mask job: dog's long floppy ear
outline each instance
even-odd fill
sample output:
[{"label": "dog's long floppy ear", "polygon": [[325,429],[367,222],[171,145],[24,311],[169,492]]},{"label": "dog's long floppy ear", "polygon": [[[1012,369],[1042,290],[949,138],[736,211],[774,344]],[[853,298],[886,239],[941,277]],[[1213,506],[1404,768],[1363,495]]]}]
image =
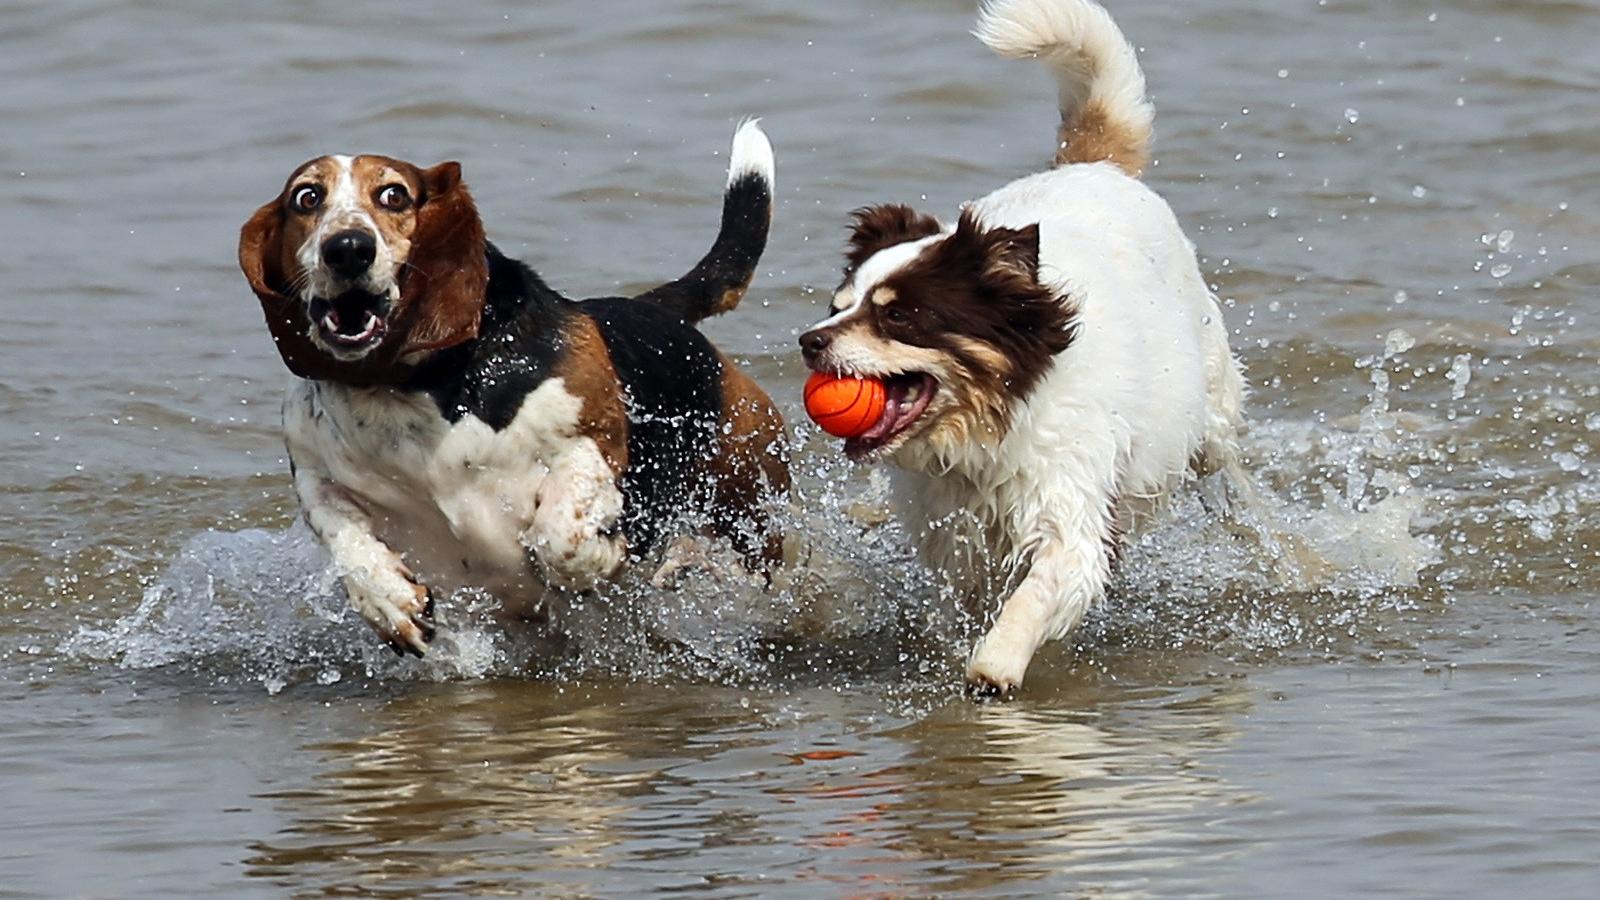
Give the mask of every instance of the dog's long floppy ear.
[{"label": "dog's long floppy ear", "polygon": [[916,211],[908,206],[900,204],[881,204],[862,208],[852,211],[851,233],[847,243],[845,272],[847,277],[876,253],[890,246],[936,235],[943,229],[937,218]]},{"label": "dog's long floppy ear", "polygon": [[253,291],[263,303],[286,301],[283,275],[281,271],[283,218],[284,214],[281,195],[259,208],[241,228],[238,250],[238,263]]},{"label": "dog's long floppy ear", "polygon": [[309,335],[311,326],[302,303],[291,296],[284,268],[283,226],[285,217],[284,198],[281,194],[257,210],[241,229],[238,251],[239,265],[252,290],[256,294],[275,343],[287,367],[296,375],[303,378],[328,378],[340,370],[339,364],[329,358],[312,343]]},{"label": "dog's long floppy ear", "polygon": [[406,342],[398,351],[399,355],[454,346],[477,336],[488,284],[487,245],[481,218],[462,178],[460,164],[449,160],[422,172],[423,196],[411,242],[411,250],[401,283],[401,305],[408,322]]}]

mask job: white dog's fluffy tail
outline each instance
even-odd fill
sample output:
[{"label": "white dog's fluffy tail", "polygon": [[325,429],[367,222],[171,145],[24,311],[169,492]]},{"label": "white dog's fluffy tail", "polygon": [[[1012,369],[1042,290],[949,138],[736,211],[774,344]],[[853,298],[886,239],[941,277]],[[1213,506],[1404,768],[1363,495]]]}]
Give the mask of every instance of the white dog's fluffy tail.
[{"label": "white dog's fluffy tail", "polygon": [[982,9],[973,34],[999,55],[1012,59],[1035,58],[1044,59],[1059,82],[1060,123],[1055,165],[1109,161],[1136,177],[1148,163],[1153,123],[1153,109],[1145,95],[1145,81],[1133,48],[1105,9],[1091,0],[988,0]]}]

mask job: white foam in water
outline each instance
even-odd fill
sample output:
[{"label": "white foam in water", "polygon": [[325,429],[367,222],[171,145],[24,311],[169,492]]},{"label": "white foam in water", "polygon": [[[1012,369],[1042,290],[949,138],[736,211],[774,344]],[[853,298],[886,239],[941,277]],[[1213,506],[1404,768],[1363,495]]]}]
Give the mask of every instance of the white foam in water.
[{"label": "white foam in water", "polygon": [[1106,606],[1088,624],[1078,642],[1080,649],[1099,641],[1160,649],[1200,645],[1234,658],[1297,647],[1317,651],[1358,633],[1360,623],[1379,606],[1408,607],[1423,572],[1441,559],[1433,539],[1415,532],[1425,521],[1425,499],[1391,464],[1394,419],[1387,413],[1386,377],[1375,379],[1373,399],[1348,432],[1308,422],[1257,423],[1246,445],[1257,482],[1287,485],[1290,500],[1262,487],[1236,508],[1238,521],[1222,522],[1206,511],[1197,493],[1185,493],[1127,550]]},{"label": "white foam in water", "polygon": [[470,629],[451,634],[447,668],[434,661],[405,664],[361,630],[367,628],[348,606],[326,556],[312,535],[299,523],[284,531],[205,532],[190,538],[132,612],[103,629],[82,628],[62,649],[81,658],[111,660],[131,669],[183,666],[205,671],[221,683],[243,680],[257,681],[273,692],[300,680],[331,684],[354,674],[382,677],[431,677],[485,674],[492,668],[482,635]]},{"label": "white foam in water", "polygon": [[[912,542],[890,513],[889,478],[884,470],[856,471],[811,431],[795,466],[802,497],[787,511],[792,560],[767,591],[726,564],[687,577],[677,591],[653,588],[644,578],[651,566],[560,611],[556,629],[499,620],[493,599],[471,592],[439,601],[440,634],[425,660],[395,658],[350,608],[322,550],[302,524],[282,531],[205,532],[190,539],[130,613],[102,628],[82,628],[62,648],[71,656],[137,669],[175,667],[221,684],[258,683],[273,693],[290,685],[499,676],[608,677],[653,681],[690,679],[749,684],[792,678],[880,678],[954,682],[977,625],[915,560]],[[1235,523],[1218,522],[1189,491],[1128,549],[1110,600],[1076,639],[1081,647],[1106,640],[1165,648],[1220,644],[1233,654],[1319,642],[1347,632],[1358,608],[1383,597],[1400,598],[1438,554],[1429,540],[1414,535],[1425,506],[1394,458],[1401,420],[1388,410],[1388,372],[1370,359],[1372,388],[1367,406],[1342,429],[1306,422],[1257,423],[1248,448],[1264,488]],[[1404,352],[1406,341],[1391,335],[1385,357]]]},{"label": "white foam in water", "polygon": [[656,589],[642,579],[647,565],[598,594],[575,599],[559,611],[560,638],[542,627],[501,620],[494,600],[469,591],[439,601],[439,633],[424,660],[396,658],[349,606],[329,561],[311,533],[299,522],[284,531],[205,532],[190,538],[132,611],[103,628],[81,628],[61,649],[70,656],[138,669],[169,667],[192,670],[219,684],[256,681],[274,693],[294,683],[332,684],[351,680],[473,679],[494,675],[597,675],[654,680],[685,678],[746,683],[811,670],[821,676],[832,660],[845,669],[881,668],[888,647],[864,640],[894,629],[899,614],[919,604],[905,593],[933,583],[915,564],[902,535],[891,526],[864,527],[842,515],[793,522],[795,553],[806,561],[780,574],[771,590],[762,589],[727,558],[716,572],[689,575],[678,590]]}]

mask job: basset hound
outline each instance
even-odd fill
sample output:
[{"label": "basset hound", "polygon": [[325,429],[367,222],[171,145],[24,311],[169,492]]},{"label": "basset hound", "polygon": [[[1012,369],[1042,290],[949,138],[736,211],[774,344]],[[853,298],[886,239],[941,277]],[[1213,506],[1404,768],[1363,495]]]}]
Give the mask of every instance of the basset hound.
[{"label": "basset hound", "polygon": [[766,394],[694,327],[701,319],[733,309],[747,290],[765,246],[773,203],[774,167],[770,143],[755,122],[735,132],[719,232],[710,251],[685,276],[631,298],[568,299],[490,243],[456,161],[425,168],[384,156],[324,156],[303,163],[242,228],[238,259],[292,378],[282,411],[293,481],[305,520],[329,552],[353,606],[396,651],[423,655],[434,634],[433,590],[486,589],[514,614],[547,614],[558,599],[594,587],[646,554],[684,520],[732,543],[753,570],[765,572],[781,556],[781,539],[767,513],[789,488],[784,423]]}]

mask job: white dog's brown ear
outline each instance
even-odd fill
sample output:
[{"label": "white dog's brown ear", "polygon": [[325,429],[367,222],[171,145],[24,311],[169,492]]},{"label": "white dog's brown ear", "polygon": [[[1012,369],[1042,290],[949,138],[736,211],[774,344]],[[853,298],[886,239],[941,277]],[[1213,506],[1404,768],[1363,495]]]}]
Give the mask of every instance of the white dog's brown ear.
[{"label": "white dog's brown ear", "polygon": [[980,234],[991,269],[1022,275],[1037,282],[1040,251],[1039,246],[1040,236],[1039,225],[1035,223],[1018,229],[1000,227],[980,230]]},{"label": "white dog's brown ear", "polygon": [[[936,280],[956,285],[968,278],[969,291],[987,298],[982,304],[967,307],[968,332],[1002,348],[1006,357],[1037,376],[1044,372],[1051,357],[1069,347],[1076,333],[1076,309],[1065,297],[1039,280],[1040,229],[1037,223],[1018,228],[984,226],[970,211],[963,211],[954,233],[931,251],[929,263],[939,273]],[[1023,385],[1031,390],[1031,381]]]},{"label": "white dog's brown ear", "polygon": [[400,295],[405,317],[410,320],[401,354],[453,346],[477,336],[488,281],[487,246],[483,225],[466,185],[461,180],[461,164],[450,160],[421,172],[423,189]]},{"label": "white dog's brown ear", "polygon": [[860,208],[852,212],[851,232],[846,251],[846,275],[852,273],[869,258],[887,247],[936,235],[943,229],[937,218],[916,211],[908,206],[900,204],[881,204]]}]

